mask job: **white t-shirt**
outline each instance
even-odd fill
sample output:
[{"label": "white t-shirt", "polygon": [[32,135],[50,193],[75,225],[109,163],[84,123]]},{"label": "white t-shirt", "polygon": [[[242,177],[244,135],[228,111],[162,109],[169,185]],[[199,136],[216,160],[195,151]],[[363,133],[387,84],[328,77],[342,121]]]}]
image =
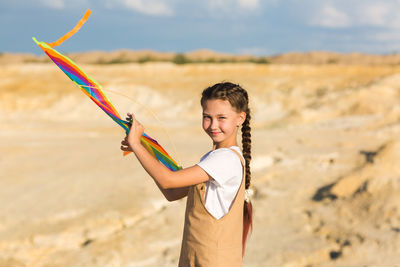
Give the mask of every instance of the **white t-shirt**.
[{"label": "white t-shirt", "polygon": [[223,218],[222,217],[227,214],[241,184],[243,176],[243,168],[240,159],[237,154],[233,152],[230,148],[232,148],[241,154],[240,147],[234,146],[227,148],[222,148],[210,151],[202,157],[198,165],[213,178],[206,182],[205,201],[205,207],[211,215],[212,215],[217,219]]}]

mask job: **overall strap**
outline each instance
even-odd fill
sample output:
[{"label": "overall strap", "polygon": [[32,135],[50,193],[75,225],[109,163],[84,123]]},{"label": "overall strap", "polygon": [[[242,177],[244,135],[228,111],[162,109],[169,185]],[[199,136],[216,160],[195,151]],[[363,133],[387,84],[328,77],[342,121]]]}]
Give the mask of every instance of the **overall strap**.
[{"label": "overall strap", "polygon": [[244,169],[245,165],[245,161],[242,155],[234,149],[232,148],[228,148],[231,150],[238,156],[240,160],[243,167]]}]

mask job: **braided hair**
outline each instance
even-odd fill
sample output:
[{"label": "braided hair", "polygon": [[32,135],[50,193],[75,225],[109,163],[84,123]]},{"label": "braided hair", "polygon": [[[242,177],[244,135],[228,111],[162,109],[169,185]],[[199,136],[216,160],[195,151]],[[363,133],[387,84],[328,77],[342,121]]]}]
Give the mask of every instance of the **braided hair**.
[{"label": "braided hair", "polygon": [[[247,91],[240,86],[240,85],[229,82],[221,82],[223,83],[218,83],[205,89],[202,93],[201,104],[204,109],[207,100],[216,99],[223,100],[227,100],[236,111],[237,112],[246,112],[246,118],[241,127],[242,135],[242,151],[245,162],[245,189],[249,189],[251,184],[251,172],[250,168],[251,154],[251,130],[250,123],[251,117],[249,105],[249,99]],[[243,255],[244,255],[246,239],[250,228],[252,228],[252,205],[249,200],[244,203],[243,233]]]}]

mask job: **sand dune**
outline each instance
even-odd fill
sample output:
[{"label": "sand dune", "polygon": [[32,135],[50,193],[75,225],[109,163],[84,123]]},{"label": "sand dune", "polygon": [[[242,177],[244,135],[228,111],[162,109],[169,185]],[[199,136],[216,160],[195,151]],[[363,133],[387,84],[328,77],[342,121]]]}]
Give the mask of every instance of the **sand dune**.
[{"label": "sand dune", "polygon": [[[176,65],[169,63],[98,65],[82,65],[86,72],[100,83],[121,114],[132,110],[145,126],[148,133],[155,138],[185,166],[193,165],[210,146],[209,141],[200,128],[201,112],[199,101],[201,89],[218,81],[229,80],[242,84],[250,92],[253,115],[253,174],[255,222],[245,259],[245,266],[394,266],[399,263],[400,225],[400,168],[397,163],[399,157],[400,111],[397,104],[399,97],[399,67],[387,65],[342,65],[329,63],[321,65],[253,64],[204,64]],[[185,202],[167,203],[133,156],[122,157],[118,145],[125,134],[92,103],[53,64],[39,63],[0,65],[0,153],[0,266],[176,266],[180,247]]]}]

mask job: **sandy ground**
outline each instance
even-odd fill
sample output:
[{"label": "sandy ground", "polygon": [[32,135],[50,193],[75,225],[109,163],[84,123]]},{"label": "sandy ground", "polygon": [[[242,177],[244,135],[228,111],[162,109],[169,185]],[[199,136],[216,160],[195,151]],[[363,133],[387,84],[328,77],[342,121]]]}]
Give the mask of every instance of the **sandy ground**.
[{"label": "sandy ground", "polygon": [[[132,110],[146,127],[146,132],[156,139],[184,166],[194,165],[212,144],[200,128],[201,113],[199,96],[203,88],[218,81],[229,80],[242,84],[250,93],[253,115],[252,140],[253,144],[252,181],[256,193],[253,202],[255,212],[254,230],[248,242],[244,266],[400,266],[400,168],[398,162],[400,154],[400,109],[398,103],[400,96],[400,67],[386,66],[297,65],[205,64],[177,66],[169,63],[103,65],[83,65],[84,70],[103,85],[121,115]],[[167,202],[133,156],[122,157],[119,145],[124,133],[88,99],[53,64],[0,65],[0,248],[0,266],[177,266],[183,226],[185,201]]]}]

